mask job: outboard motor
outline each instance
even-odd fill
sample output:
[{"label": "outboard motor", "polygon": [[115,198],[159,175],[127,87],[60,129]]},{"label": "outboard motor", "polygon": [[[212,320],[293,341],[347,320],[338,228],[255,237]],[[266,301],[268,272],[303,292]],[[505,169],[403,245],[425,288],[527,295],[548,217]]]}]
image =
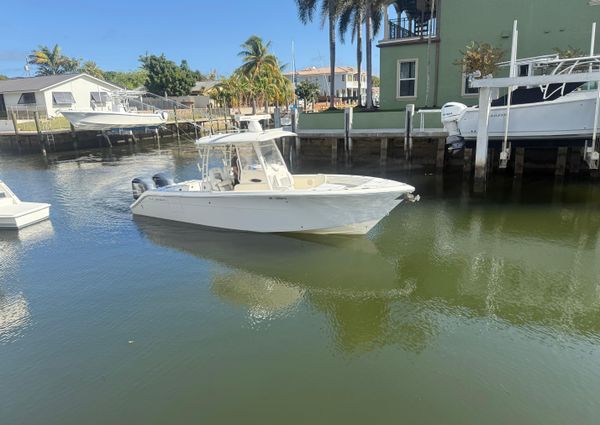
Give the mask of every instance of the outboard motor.
[{"label": "outboard motor", "polygon": [[450,102],[443,105],[441,111],[441,120],[445,130],[448,132],[449,136],[447,137],[446,144],[449,145],[449,150],[452,152],[462,149],[464,146],[464,139],[461,134],[459,127],[459,123],[468,107],[466,105],[456,102]]},{"label": "outboard motor", "polygon": [[166,186],[173,185],[175,181],[171,177],[164,173],[158,173],[151,177],[154,183],[158,188]]},{"label": "outboard motor", "polygon": [[141,196],[143,192],[148,191],[146,190],[156,189],[156,185],[152,179],[143,177],[137,177],[132,180],[132,185],[133,199],[136,200]]}]

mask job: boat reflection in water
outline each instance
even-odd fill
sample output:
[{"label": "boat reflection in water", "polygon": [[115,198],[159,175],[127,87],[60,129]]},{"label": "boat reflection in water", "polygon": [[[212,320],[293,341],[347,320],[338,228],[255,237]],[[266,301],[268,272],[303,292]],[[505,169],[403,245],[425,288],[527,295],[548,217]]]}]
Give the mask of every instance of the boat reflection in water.
[{"label": "boat reflection in water", "polygon": [[224,301],[247,307],[254,319],[288,314],[303,303],[325,313],[333,330],[336,347],[343,351],[368,351],[391,344],[418,353],[431,342],[448,321],[459,317],[475,321],[484,319],[515,327],[526,333],[598,338],[600,334],[600,300],[598,296],[600,269],[600,221],[595,214],[578,211],[578,220],[571,221],[568,207],[547,212],[532,208],[502,210],[476,207],[458,208],[440,204],[438,208],[428,208],[423,211],[392,215],[372,235],[372,240],[364,238],[255,234],[202,229],[144,218],[135,218],[143,233],[155,243],[225,265],[228,271],[215,273],[212,291]]},{"label": "boat reflection in water", "polygon": [[54,231],[50,220],[17,231],[5,230],[0,232],[0,344],[17,338],[30,322],[30,315],[28,303],[20,288],[14,287],[11,277],[15,275],[27,250],[36,244],[53,237]]}]

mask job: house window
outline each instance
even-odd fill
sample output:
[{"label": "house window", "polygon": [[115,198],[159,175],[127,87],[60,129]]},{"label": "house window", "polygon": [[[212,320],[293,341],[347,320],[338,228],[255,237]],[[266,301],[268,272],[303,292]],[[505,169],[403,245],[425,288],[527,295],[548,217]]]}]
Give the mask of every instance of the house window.
[{"label": "house window", "polygon": [[108,100],[108,93],[104,92],[91,92],[90,95],[90,102],[93,104],[106,104]]},{"label": "house window", "polygon": [[398,60],[397,76],[398,74],[397,94],[397,98],[412,98],[417,96],[417,71],[418,65],[416,59],[412,59],[408,60]]},{"label": "house window", "polygon": [[345,82],[346,77],[343,73],[341,78],[342,80],[342,82]]},{"label": "house window", "polygon": [[18,101],[18,104],[36,104],[35,93],[31,92],[26,92],[28,93],[22,93]]},{"label": "house window", "polygon": [[471,96],[478,95],[479,91],[479,89],[478,88],[474,88],[470,86],[470,82],[471,78],[469,74],[463,73],[462,76],[462,95],[465,96]]},{"label": "house window", "polygon": [[75,103],[74,97],[73,96],[71,92],[52,92],[53,105],[70,105],[74,103]]}]

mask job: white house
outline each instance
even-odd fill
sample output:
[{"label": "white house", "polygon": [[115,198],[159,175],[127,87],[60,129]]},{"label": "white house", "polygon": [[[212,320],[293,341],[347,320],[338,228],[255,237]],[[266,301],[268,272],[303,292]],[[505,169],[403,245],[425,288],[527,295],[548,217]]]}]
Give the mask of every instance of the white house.
[{"label": "white house", "polygon": [[[350,67],[336,67],[334,83],[335,97],[343,99],[358,99],[358,82],[359,76],[356,68]],[[330,93],[331,76],[329,67],[316,68],[315,66],[301,70],[295,72],[296,84],[307,80],[315,83],[319,85],[321,97],[327,97]],[[361,94],[363,99],[366,98],[366,72],[361,72]],[[294,73],[290,72],[285,74],[287,78],[294,81]]]},{"label": "white house", "polygon": [[32,112],[37,111],[42,116],[55,117],[61,109],[75,109],[82,110],[106,103],[108,92],[123,89],[118,86],[83,73],[80,74],[69,74],[7,79],[0,81],[0,120],[10,119],[10,112],[14,110],[18,113],[23,111]]}]

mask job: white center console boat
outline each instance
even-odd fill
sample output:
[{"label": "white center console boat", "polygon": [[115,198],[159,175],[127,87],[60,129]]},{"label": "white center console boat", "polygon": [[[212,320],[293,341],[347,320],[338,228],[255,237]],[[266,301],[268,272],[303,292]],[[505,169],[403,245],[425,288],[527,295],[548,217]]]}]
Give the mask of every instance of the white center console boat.
[{"label": "white center console boat", "polygon": [[175,183],[159,174],[150,179],[137,178],[132,181],[133,193],[135,201],[131,206],[133,214],[232,230],[259,232],[299,232],[319,234],[365,234],[404,200],[411,199],[415,188],[407,184],[386,179],[362,176],[314,174],[308,175],[291,175],[274,141],[283,137],[295,137],[294,133],[277,129],[263,131],[257,119],[246,117],[250,131],[213,135],[196,140],[202,157],[199,166],[201,179]]}]

